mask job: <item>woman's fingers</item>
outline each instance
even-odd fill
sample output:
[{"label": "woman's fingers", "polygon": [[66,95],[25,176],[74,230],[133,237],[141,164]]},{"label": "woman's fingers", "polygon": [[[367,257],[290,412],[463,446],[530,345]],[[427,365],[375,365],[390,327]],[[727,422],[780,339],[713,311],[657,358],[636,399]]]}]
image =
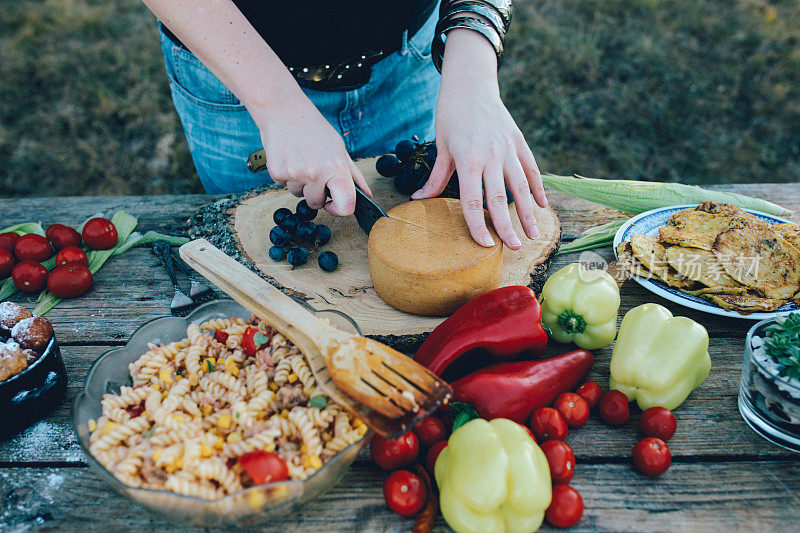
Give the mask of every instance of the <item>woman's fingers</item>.
[{"label": "woman's fingers", "polygon": [[373,195],[363,175],[354,162],[351,159],[349,162],[349,166],[352,174],[352,178],[356,185],[372,199]]},{"label": "woman's fingers", "polygon": [[325,203],[324,207],[326,211],[335,216],[348,216],[354,213],[355,206],[355,194],[354,177],[349,173],[339,173],[327,182],[327,189],[331,197],[331,201]]},{"label": "woman's fingers", "polygon": [[486,204],[495,229],[503,242],[512,250],[518,250],[521,246],[521,242],[517,236],[511,221],[505,187],[504,170],[497,160],[493,159],[487,163],[483,173],[483,182],[485,189]]},{"label": "woman's fingers", "polygon": [[436,160],[426,183],[422,188],[411,195],[412,199],[419,199],[435,197],[441,194],[447,185],[453,173],[454,165],[453,160],[449,153],[444,146],[440,146],[438,151]]},{"label": "woman's fingers", "polygon": [[324,182],[315,180],[316,181],[309,181],[303,185],[302,194],[310,208],[315,209],[321,209],[324,205],[326,201],[327,193]]},{"label": "woman's fingers", "polygon": [[527,236],[532,239],[539,236],[538,224],[535,217],[533,199],[525,174],[520,163],[516,158],[512,158],[505,166],[505,174],[506,182],[514,198],[515,205],[520,221]]},{"label": "woman's fingers", "polygon": [[303,197],[303,188],[304,184],[302,182],[294,181],[286,182],[286,186],[290,193],[297,197]]},{"label": "woman's fingers", "polygon": [[495,242],[486,226],[483,209],[482,186],[482,180],[483,166],[476,164],[456,161],[456,167],[459,177],[460,195],[463,213],[473,239],[479,244],[486,247],[494,246]]},{"label": "woman's fingers", "polygon": [[523,137],[517,151],[518,157],[526,176],[530,188],[537,203],[541,207],[547,207],[548,203],[542,182],[541,175],[533,154]]}]

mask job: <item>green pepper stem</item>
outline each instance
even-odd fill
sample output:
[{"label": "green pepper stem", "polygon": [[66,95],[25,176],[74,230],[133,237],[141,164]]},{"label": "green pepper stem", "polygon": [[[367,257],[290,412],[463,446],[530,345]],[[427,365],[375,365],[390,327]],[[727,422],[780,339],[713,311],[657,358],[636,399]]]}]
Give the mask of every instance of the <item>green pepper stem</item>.
[{"label": "green pepper stem", "polygon": [[449,405],[452,414],[456,414],[453,420],[453,432],[463,425],[472,420],[480,417],[473,406],[465,402],[451,402]]},{"label": "green pepper stem", "polygon": [[573,334],[578,334],[583,333],[587,325],[585,319],[580,315],[576,313],[571,309],[567,309],[558,315],[558,324],[566,333]]}]

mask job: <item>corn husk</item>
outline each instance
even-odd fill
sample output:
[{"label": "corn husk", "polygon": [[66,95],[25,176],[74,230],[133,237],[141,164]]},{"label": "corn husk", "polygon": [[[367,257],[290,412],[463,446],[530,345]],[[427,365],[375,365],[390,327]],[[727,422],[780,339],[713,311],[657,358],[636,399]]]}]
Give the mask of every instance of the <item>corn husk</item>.
[{"label": "corn husk", "polygon": [[556,255],[577,252],[602,247],[612,244],[615,236],[620,227],[627,221],[625,220],[618,220],[590,228],[580,237],[572,241],[561,246]]},{"label": "corn husk", "polygon": [[590,201],[626,212],[637,214],[653,209],[675,205],[690,204],[697,204],[707,201],[715,201],[733,204],[741,208],[754,210],[773,215],[789,215],[791,211],[781,206],[765,200],[744,195],[707,189],[698,186],[678,183],[664,183],[629,180],[611,180],[573,176],[563,176],[544,174],[542,180],[545,186],[572,196]]}]

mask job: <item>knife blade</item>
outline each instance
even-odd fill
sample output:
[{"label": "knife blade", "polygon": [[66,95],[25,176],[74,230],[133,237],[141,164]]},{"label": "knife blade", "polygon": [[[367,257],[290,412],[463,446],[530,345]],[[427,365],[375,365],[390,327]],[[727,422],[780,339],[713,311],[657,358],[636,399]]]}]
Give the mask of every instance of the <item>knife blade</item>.
[{"label": "knife blade", "polygon": [[[361,229],[368,235],[376,221],[383,217],[387,217],[392,218],[363,191],[355,184],[356,198],[354,215]],[[262,148],[250,154],[247,161],[247,168],[252,172],[259,172],[267,169],[265,153]]]}]

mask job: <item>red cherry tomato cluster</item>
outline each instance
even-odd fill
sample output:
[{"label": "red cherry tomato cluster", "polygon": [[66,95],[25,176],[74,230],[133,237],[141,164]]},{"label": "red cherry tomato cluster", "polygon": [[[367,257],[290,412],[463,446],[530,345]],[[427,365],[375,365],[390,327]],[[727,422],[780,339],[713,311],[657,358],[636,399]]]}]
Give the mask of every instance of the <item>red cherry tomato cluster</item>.
[{"label": "red cherry tomato cluster", "polygon": [[[574,393],[566,392],[559,395],[550,407],[538,408],[531,416],[530,427],[547,460],[553,485],[551,503],[545,514],[545,519],[554,526],[564,528],[573,526],[579,521],[583,513],[584,505],[580,494],[569,484],[574,477],[575,457],[573,450],[564,440],[571,429],[582,426],[587,422],[591,410],[596,407],[599,417],[606,423],[613,426],[625,424],[630,418],[629,402],[627,396],[619,391],[613,390],[603,393],[602,388],[596,382],[587,382],[578,387]],[[644,438],[633,449],[633,462],[636,468],[648,476],[657,476],[665,472],[671,464],[671,454],[665,442],[673,436],[677,427],[675,416],[668,410],[662,407],[653,407],[643,412],[639,420],[639,426]]]},{"label": "red cherry tomato cluster", "polygon": [[[113,223],[107,219],[98,217],[90,220],[84,225],[82,234],[73,228],[60,224],[49,225],[44,236],[33,233],[20,235],[10,232],[0,234],[0,280],[11,277],[18,290],[27,293],[38,293],[46,287],[56,296],[62,298],[75,298],[85,293],[91,287],[93,280],[92,274],[88,267],[88,255],[81,247],[82,241],[90,250],[105,250],[113,248],[117,244],[118,234]],[[55,267],[50,273],[42,264],[53,256],[56,251]]]},{"label": "red cherry tomato cluster", "polygon": [[414,428],[397,439],[391,440],[375,434],[370,443],[370,451],[373,461],[381,468],[392,472],[384,482],[383,493],[386,504],[393,511],[405,517],[412,516],[420,512],[429,500],[428,488],[425,481],[409,469],[416,461],[423,464],[432,479],[437,458],[446,445],[449,435],[448,426],[437,416],[429,416],[417,424]]}]

